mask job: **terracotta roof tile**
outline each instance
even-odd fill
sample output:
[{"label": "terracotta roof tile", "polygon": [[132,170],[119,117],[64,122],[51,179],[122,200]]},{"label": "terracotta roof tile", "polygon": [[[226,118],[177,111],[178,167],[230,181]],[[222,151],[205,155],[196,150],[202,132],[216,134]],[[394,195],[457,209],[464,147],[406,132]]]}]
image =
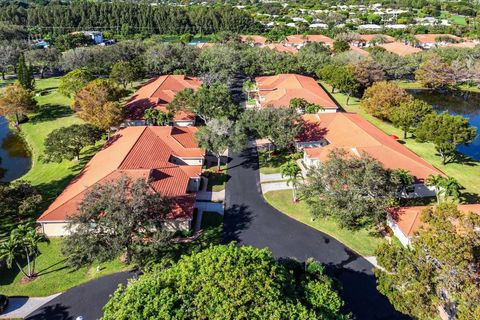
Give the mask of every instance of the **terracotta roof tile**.
[{"label": "terracotta roof tile", "polygon": [[265,45],[265,47],[275,51],[289,53],[296,54],[298,53],[298,49],[294,47],[288,46],[278,43],[271,43],[273,44],[269,44]]},{"label": "terracotta roof tile", "polygon": [[239,37],[241,42],[251,42],[254,44],[261,45],[263,45],[267,42],[267,38],[263,36],[257,35],[240,35]]},{"label": "terracotta roof tile", "polygon": [[[197,129],[193,127],[143,127],[137,126],[122,129],[109,140],[101,151],[92,158],[82,171],[65,189],[41,216],[37,221],[63,221],[70,215],[75,213],[79,204],[85,193],[95,184],[117,179],[121,176],[126,176],[134,180],[140,178],[148,179],[153,189],[164,195],[172,197],[182,197],[186,195],[189,178],[199,176],[201,172],[201,166],[179,165],[171,161],[172,157],[183,158],[202,158],[205,151],[197,147],[194,136]],[[186,212],[182,213],[186,218],[191,216],[192,212]],[[180,213],[177,207],[176,217]]]},{"label": "terracotta roof tile", "polygon": [[436,43],[437,41],[436,39],[439,37],[448,37],[454,40],[459,41],[461,40],[461,38],[457,36],[449,34],[418,34],[414,37],[421,43]]},{"label": "terracotta roof tile", "polygon": [[[165,112],[167,106],[174,98],[177,93],[187,88],[195,90],[199,88],[201,84],[200,80],[194,77],[189,77],[182,75],[165,75],[152,79],[139,89],[130,99],[125,106],[130,119],[143,119],[144,110],[150,107],[154,107]],[[174,115],[174,120],[189,120],[195,117],[194,113],[186,112],[180,112]]]},{"label": "terracotta roof tile", "polygon": [[388,169],[405,169],[415,176],[418,181],[423,181],[431,174],[443,174],[442,172],[421,158],[391,137],[357,114],[356,113],[330,113],[314,115],[303,115],[305,123],[303,132],[295,139],[299,142],[328,141],[328,145],[324,147],[312,148],[306,148],[305,151],[309,157],[323,161],[328,159],[330,151],[336,148],[342,148],[355,154],[365,153],[378,160]]},{"label": "terracotta roof tile", "polygon": [[388,35],[378,34],[360,34],[359,37],[362,40],[366,42],[370,42],[376,38],[377,37],[383,37],[383,39],[387,42],[394,42],[395,40],[396,39]]},{"label": "terracotta roof tile", "polygon": [[423,51],[419,48],[416,48],[412,46],[404,44],[405,43],[399,42],[393,42],[389,43],[381,44],[378,46],[382,47],[388,51],[392,53],[396,54],[400,56],[404,56]]},{"label": "terracotta roof tile", "polygon": [[280,74],[273,76],[267,76],[257,77],[256,81],[260,96],[264,99],[261,100],[261,106],[285,107],[289,105],[291,99],[296,98],[302,98],[311,103],[319,105],[326,109],[336,109],[338,108],[336,104],[318,84],[314,79],[306,76],[295,74]]}]

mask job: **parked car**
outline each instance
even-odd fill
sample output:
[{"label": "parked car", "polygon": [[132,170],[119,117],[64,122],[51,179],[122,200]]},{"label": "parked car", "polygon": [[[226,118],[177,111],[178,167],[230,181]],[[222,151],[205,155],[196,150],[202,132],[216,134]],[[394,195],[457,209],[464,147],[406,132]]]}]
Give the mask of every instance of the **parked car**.
[{"label": "parked car", "polygon": [[0,295],[0,314],[4,312],[8,306],[9,301],[8,297],[4,295]]}]

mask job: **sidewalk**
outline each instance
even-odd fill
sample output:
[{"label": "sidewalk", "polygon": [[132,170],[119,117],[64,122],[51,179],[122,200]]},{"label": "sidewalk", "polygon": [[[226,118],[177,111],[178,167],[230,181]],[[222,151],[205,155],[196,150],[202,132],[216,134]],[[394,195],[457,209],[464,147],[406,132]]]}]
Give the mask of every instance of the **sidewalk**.
[{"label": "sidewalk", "polygon": [[221,190],[223,191],[214,192],[206,191],[201,191],[197,192],[196,197],[197,200],[207,201],[218,202],[223,202],[225,198],[225,190]]},{"label": "sidewalk", "polygon": [[4,313],[0,314],[0,319],[24,318],[31,313],[61,294],[62,293],[58,293],[47,297],[9,297],[9,304],[7,309]]}]

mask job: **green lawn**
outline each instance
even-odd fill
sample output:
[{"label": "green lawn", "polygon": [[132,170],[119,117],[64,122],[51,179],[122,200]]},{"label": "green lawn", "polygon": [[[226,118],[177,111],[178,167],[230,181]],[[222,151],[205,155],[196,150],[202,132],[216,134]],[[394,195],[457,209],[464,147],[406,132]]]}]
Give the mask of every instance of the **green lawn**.
[{"label": "green lawn", "polygon": [[313,222],[306,202],[300,201],[294,204],[291,190],[282,190],[280,191],[272,191],[265,194],[264,196],[267,202],[278,210],[295,219],[327,234],[335,238],[353,250],[364,256],[370,256],[374,255],[374,251],[379,244],[385,240],[375,232],[366,230],[352,231],[339,228],[337,223],[328,219],[318,219]]},{"label": "green lawn", "polygon": [[292,159],[292,155],[287,151],[282,151],[274,153],[269,156],[269,152],[266,150],[259,150],[258,155],[259,159],[260,173],[266,174],[270,174],[281,173],[281,166],[287,162]]},{"label": "green lawn", "polygon": [[[91,267],[84,267],[77,270],[73,270],[66,266],[64,258],[60,251],[62,239],[58,238],[52,238],[49,244],[43,242],[40,246],[41,255],[36,259],[36,271],[39,275],[37,279],[27,284],[21,284],[22,275],[14,264],[10,270],[1,270],[0,285],[0,292],[10,296],[14,295],[29,296],[46,296],[63,291],[97,277],[116,272],[129,269],[129,266],[122,264],[118,258],[108,263],[95,264]],[[96,271],[97,266],[100,266],[100,272]]]},{"label": "green lawn", "polygon": [[[426,89],[417,81],[397,81],[397,84],[401,87],[405,89]],[[480,92],[480,87],[478,86],[470,86],[465,84],[459,86],[459,89],[463,91],[478,92]]]},{"label": "green lawn", "polygon": [[[409,138],[404,141],[400,141],[407,147],[421,157],[448,175],[457,179],[463,187],[461,201],[464,202],[479,202],[480,186],[479,180],[480,174],[480,161],[470,160],[464,163],[450,163],[446,165],[441,165],[441,157],[436,152],[433,143],[420,143],[411,138]],[[346,105],[346,95],[339,93],[331,94],[343,108],[349,112],[354,112],[359,114],[389,135],[393,134],[399,137],[403,136],[402,130],[396,128],[391,124],[378,119],[366,113],[360,106],[359,100],[351,97],[349,105]],[[326,84],[322,84],[326,89],[330,91],[330,87]]]},{"label": "green lawn", "polygon": [[212,192],[218,192],[224,190],[226,186],[226,184],[230,178],[227,171],[227,164],[222,164],[220,167],[220,172],[217,172],[217,164],[212,162],[213,163],[207,163],[204,168],[203,174],[208,180],[206,191]]},{"label": "green lawn", "polygon": [[32,153],[32,169],[24,176],[20,179],[30,181],[33,185],[38,187],[44,196],[45,206],[49,204],[65,187],[75,175],[79,173],[89,158],[97,148],[92,148],[83,153],[80,161],[64,161],[60,163],[45,163],[41,161],[41,157],[44,151],[44,141],[49,133],[55,129],[66,126],[83,122],[73,114],[70,108],[71,100],[61,94],[56,90],[60,82],[60,78],[50,78],[36,81],[36,93],[41,95],[36,97],[39,105],[39,109],[37,113],[29,115],[29,121],[21,125],[22,134],[26,141]]},{"label": "green lawn", "polygon": [[464,16],[456,15],[452,15],[449,20],[453,23],[456,24],[463,26],[466,26],[467,24],[466,18]]}]

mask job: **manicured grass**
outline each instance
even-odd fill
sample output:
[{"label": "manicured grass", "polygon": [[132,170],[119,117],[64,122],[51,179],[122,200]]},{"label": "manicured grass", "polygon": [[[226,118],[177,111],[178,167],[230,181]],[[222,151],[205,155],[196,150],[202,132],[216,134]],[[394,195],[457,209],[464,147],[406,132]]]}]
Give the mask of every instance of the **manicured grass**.
[{"label": "manicured grass", "polygon": [[[83,267],[77,270],[73,270],[65,265],[65,260],[61,252],[61,244],[63,240],[59,238],[52,238],[49,244],[43,242],[40,246],[40,255],[36,261],[36,271],[39,277],[30,283],[22,284],[20,282],[23,276],[14,264],[11,269],[5,270],[1,269],[0,286],[0,292],[10,296],[14,295],[29,296],[47,296],[55,293],[62,292],[72,287],[101,276],[120,271],[129,269],[129,266],[121,263],[119,259],[104,263],[99,264],[95,264],[90,267]],[[98,265],[101,271],[96,271]]]},{"label": "manicured grass", "polygon": [[294,204],[291,190],[282,190],[280,191],[272,191],[265,194],[264,196],[267,202],[278,210],[295,219],[316,229],[328,234],[341,242],[353,250],[364,256],[370,256],[374,255],[374,251],[379,244],[385,240],[373,230],[371,231],[366,230],[352,231],[339,228],[337,223],[331,220],[325,218],[317,219],[313,221],[307,204],[301,200]]},{"label": "manicured grass", "polygon": [[287,162],[291,159],[291,154],[287,151],[283,151],[277,152],[269,156],[269,152],[266,150],[259,150],[258,155],[259,159],[260,173],[266,174],[270,174],[281,173],[281,166]]},{"label": "manicured grass", "polygon": [[[410,137],[404,141],[399,141],[422,158],[436,167],[448,175],[457,179],[463,187],[461,201],[464,202],[479,202],[480,186],[479,180],[480,174],[480,161],[470,160],[460,163],[450,163],[446,165],[441,165],[441,157],[436,152],[433,143],[420,143]],[[349,105],[346,105],[346,95],[339,93],[331,94],[343,108],[349,112],[354,112],[359,114],[386,133],[390,135],[392,134],[402,138],[403,134],[401,129],[396,128],[390,123],[378,119],[368,114],[361,108],[359,99],[350,99]],[[330,87],[326,84],[322,84],[326,89],[330,91]]]},{"label": "manicured grass", "polygon": [[466,26],[467,24],[466,18],[464,16],[456,15],[452,15],[449,20],[453,23],[456,24],[463,26]]},{"label": "manicured grass", "polygon": [[[406,89],[426,89],[417,81],[397,81],[398,85],[403,88]],[[465,91],[476,92],[480,92],[480,87],[477,86],[461,85],[459,87],[460,90]]]},{"label": "manicured grass", "polygon": [[44,196],[45,205],[48,205],[65,187],[83,167],[89,158],[97,148],[91,148],[83,153],[80,161],[63,161],[60,163],[45,163],[40,160],[44,151],[44,142],[48,134],[55,129],[84,122],[74,115],[70,108],[71,99],[60,94],[57,90],[61,78],[49,78],[36,81],[36,93],[41,95],[36,97],[39,107],[38,112],[34,114],[29,114],[29,121],[21,125],[21,132],[29,147],[32,153],[32,167],[30,171],[20,179],[30,181],[33,185],[38,187]]},{"label": "manicured grass", "polygon": [[217,168],[216,163],[209,163],[205,168],[203,174],[208,180],[208,184],[206,190],[210,192],[218,192],[224,190],[226,186],[226,184],[230,178],[227,171],[227,165],[223,163],[220,167],[220,172],[217,172]]}]

